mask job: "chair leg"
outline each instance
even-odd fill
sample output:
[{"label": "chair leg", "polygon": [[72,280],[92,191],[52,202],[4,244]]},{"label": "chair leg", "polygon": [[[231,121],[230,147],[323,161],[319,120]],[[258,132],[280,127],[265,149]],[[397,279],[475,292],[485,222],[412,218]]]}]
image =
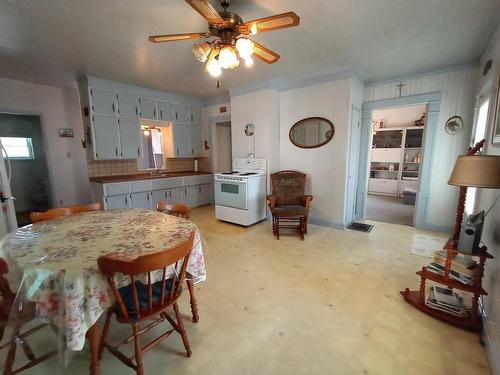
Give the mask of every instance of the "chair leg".
[{"label": "chair leg", "polygon": [[142,352],[140,344],[140,340],[139,325],[137,324],[133,324],[133,328],[135,352],[136,370],[136,374],[139,375],[144,375],[144,373],[142,361]]},{"label": "chair leg", "polygon": [[194,291],[194,284],[192,279],[186,280],[189,292],[190,298],[190,303],[192,315],[192,321],[196,323],[199,321],[198,309]]},{"label": "chair leg", "polygon": [[304,221],[304,234],[308,234],[308,216],[305,216]]},{"label": "chair leg", "polygon": [[304,240],[304,219],[302,216],[299,220],[299,231],[301,238],[301,240]]},{"label": "chair leg", "polygon": [[105,345],[105,341],[109,332],[110,325],[113,314],[113,310],[109,309],[106,314],[106,319],[101,336],[99,347],[98,357],[99,363],[102,359],[102,357]]},{"label": "chair leg", "polygon": [[173,307],[176,317],[178,327],[178,331],[181,336],[187,355],[187,357],[190,357],[192,353],[190,347],[189,341],[184,327],[184,324],[180,315],[179,308],[177,302],[173,303]]},{"label": "chair leg", "polygon": [[16,346],[17,344],[16,339],[19,334],[20,330],[16,329],[13,334],[9,348],[9,351],[6,359],[4,371],[3,375],[10,375],[14,374],[12,368],[15,360],[16,352]]}]

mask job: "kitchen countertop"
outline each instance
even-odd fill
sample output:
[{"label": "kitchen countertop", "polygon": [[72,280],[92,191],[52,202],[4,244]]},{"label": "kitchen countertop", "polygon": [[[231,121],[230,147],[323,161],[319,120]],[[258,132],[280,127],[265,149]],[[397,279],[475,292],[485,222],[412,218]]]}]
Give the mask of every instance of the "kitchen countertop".
[{"label": "kitchen countertop", "polygon": [[93,177],[89,178],[90,181],[100,183],[107,183],[122,182],[143,180],[169,178],[180,177],[213,174],[210,172],[206,172],[198,171],[200,172],[188,171],[182,171],[178,172],[165,172],[161,175],[141,174],[123,175],[109,176],[105,176]]}]

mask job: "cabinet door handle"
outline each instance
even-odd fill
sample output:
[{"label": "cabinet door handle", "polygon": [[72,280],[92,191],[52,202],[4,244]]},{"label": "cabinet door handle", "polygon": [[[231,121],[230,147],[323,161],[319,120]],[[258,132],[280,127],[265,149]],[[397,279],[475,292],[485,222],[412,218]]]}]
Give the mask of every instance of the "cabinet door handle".
[{"label": "cabinet door handle", "polygon": [[148,203],[150,199],[149,194],[150,193],[146,193],[146,196]]},{"label": "cabinet door handle", "polygon": [[201,194],[201,184],[199,187],[199,191]]},{"label": "cabinet door handle", "polygon": [[156,117],[156,109],[154,109],[153,112],[153,117],[157,118]]},{"label": "cabinet door handle", "polygon": [[175,115],[175,119],[178,120],[178,112],[176,112]]},{"label": "cabinet door handle", "polygon": [[115,155],[118,156],[118,148],[115,148]]},{"label": "cabinet door handle", "polygon": [[167,197],[167,191],[164,191],[164,195],[166,199]]},{"label": "cabinet door handle", "polygon": [[140,156],[140,146],[139,148],[138,146],[137,151],[138,156]]},{"label": "cabinet door handle", "polygon": [[115,112],[115,103],[112,103],[112,110],[114,114]]},{"label": "cabinet door handle", "polygon": [[125,198],[125,203],[128,204],[128,199],[126,195]]},{"label": "cabinet door handle", "polygon": [[169,191],[169,195],[171,199],[172,196],[172,191]]},{"label": "cabinet door handle", "polygon": [[185,195],[187,195],[187,191],[188,190],[184,189],[185,193]]},{"label": "cabinet door handle", "polygon": [[192,149],[192,155],[194,155],[194,149]]},{"label": "cabinet door handle", "polygon": [[138,108],[136,105],[135,110],[136,115],[138,115]]},{"label": "cabinet door handle", "polygon": [[179,149],[177,147],[177,155],[179,155]]},{"label": "cabinet door handle", "polygon": [[163,112],[164,111],[160,110],[160,118],[163,119]]}]

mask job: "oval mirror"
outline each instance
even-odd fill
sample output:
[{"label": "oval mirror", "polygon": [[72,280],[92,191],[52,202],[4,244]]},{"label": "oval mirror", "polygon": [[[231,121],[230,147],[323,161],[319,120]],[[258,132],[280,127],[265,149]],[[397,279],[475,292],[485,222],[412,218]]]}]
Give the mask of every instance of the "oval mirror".
[{"label": "oval mirror", "polygon": [[332,139],[334,134],[334,126],[332,122],[327,119],[319,117],[309,117],[301,120],[294,124],[290,130],[289,135],[290,141],[296,146],[302,148],[316,148],[324,145]]}]

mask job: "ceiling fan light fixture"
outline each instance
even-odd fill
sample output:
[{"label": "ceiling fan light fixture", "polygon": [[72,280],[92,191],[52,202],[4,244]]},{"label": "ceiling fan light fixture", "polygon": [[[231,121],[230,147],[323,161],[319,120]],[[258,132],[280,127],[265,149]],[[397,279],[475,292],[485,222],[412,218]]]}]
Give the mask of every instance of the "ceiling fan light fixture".
[{"label": "ceiling fan light fixture", "polygon": [[239,65],[239,61],[237,57],[236,52],[232,46],[225,46],[220,50],[219,55],[219,61],[223,69],[231,69]]},{"label": "ceiling fan light fixture", "polygon": [[254,61],[252,57],[249,57],[243,60],[245,60],[245,66],[248,68],[252,67],[254,63]]},{"label": "ceiling fan light fixture", "polygon": [[206,62],[210,53],[212,48],[211,47],[210,43],[206,42],[203,43],[195,44],[194,44],[192,48],[192,51],[196,59],[201,62],[204,63]]},{"label": "ceiling fan light fixture", "polygon": [[250,57],[254,52],[254,43],[250,39],[244,38],[238,38],[236,42],[236,48],[241,58],[246,59]]},{"label": "ceiling fan light fixture", "polygon": [[222,72],[222,68],[220,62],[216,58],[212,58],[207,64],[206,68],[209,74],[214,77],[218,77],[220,76]]}]

